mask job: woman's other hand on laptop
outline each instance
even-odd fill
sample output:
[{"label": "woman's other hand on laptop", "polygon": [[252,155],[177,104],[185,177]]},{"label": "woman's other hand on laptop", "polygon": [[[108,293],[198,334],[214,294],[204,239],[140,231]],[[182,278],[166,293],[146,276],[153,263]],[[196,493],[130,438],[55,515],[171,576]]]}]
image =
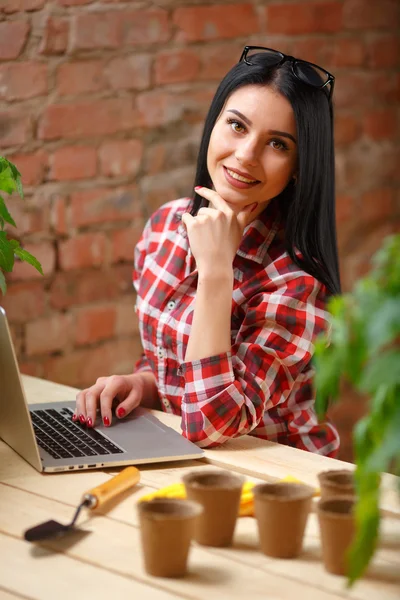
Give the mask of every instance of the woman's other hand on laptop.
[{"label": "woman's other hand on laptop", "polygon": [[118,403],[115,409],[115,414],[120,420],[141,404],[151,408],[156,407],[158,395],[155,376],[149,370],[137,373],[126,375],[116,375],[98,378],[94,385],[78,393],[76,399],[76,407],[72,419],[90,427],[95,427],[97,409],[99,408],[102,421],[105,426],[111,426],[114,400]]}]

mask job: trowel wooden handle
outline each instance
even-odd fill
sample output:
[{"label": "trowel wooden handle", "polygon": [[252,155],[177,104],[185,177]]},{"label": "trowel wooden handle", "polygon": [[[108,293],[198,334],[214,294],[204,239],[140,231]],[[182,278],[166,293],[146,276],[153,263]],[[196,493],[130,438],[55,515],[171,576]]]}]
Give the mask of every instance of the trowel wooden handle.
[{"label": "trowel wooden handle", "polygon": [[97,508],[138,483],[140,479],[140,473],[138,469],[134,467],[128,467],[112,478],[108,481],[90,490],[84,495],[83,499],[90,502],[90,508]]}]

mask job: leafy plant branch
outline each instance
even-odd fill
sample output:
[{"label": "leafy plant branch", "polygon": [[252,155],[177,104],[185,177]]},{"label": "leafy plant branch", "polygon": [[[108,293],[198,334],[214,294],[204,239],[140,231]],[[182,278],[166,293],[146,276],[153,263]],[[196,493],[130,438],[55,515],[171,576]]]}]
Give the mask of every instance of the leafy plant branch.
[{"label": "leafy plant branch", "polygon": [[[7,207],[4,199],[0,194],[0,288],[3,295],[6,293],[7,287],[4,272],[11,272],[14,266],[15,255],[21,260],[30,264],[42,274],[43,274],[41,265],[35,257],[21,247],[19,241],[14,239],[9,239],[5,230],[6,224],[16,227],[16,224]],[[5,158],[0,156],[0,192],[4,192],[11,194],[16,191],[22,199],[24,197],[21,179],[21,175],[15,165]]]},{"label": "leafy plant branch", "polygon": [[317,340],[315,357],[317,398],[316,406],[319,417],[326,415],[329,403],[338,401],[340,381],[344,377],[358,392],[369,397],[368,413],[356,424],[353,435],[356,469],[357,501],[355,511],[357,533],[349,555],[348,585],[352,585],[365,571],[374,553],[379,535],[380,513],[379,507],[380,473],[387,471],[400,475],[400,253],[400,235],[387,237],[381,249],[373,259],[373,267],[369,275],[358,281],[352,293],[331,299],[328,307],[332,317],[332,331]]}]

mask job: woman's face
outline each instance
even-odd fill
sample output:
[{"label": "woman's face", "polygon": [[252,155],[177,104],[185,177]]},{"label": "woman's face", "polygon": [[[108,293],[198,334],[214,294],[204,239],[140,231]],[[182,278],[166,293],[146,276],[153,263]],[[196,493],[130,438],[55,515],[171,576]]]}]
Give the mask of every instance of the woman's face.
[{"label": "woman's face", "polygon": [[269,86],[248,85],[238,89],[228,99],[216,122],[211,135],[207,156],[207,166],[215,189],[236,213],[251,204],[257,203],[257,208],[251,213],[249,221],[254,219],[266,206],[268,202],[282,191],[296,172],[297,160],[296,125],[293,110],[288,100]]}]

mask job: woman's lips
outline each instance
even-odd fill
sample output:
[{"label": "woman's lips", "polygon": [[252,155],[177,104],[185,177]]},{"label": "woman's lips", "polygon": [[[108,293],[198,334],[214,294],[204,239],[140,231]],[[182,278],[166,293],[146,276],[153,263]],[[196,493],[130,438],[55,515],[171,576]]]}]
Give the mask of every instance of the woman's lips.
[{"label": "woman's lips", "polygon": [[228,169],[224,166],[223,168],[225,177],[229,184],[236,188],[241,189],[249,189],[255,186],[260,182],[257,180],[251,183],[250,183],[237,179],[231,175]]}]

